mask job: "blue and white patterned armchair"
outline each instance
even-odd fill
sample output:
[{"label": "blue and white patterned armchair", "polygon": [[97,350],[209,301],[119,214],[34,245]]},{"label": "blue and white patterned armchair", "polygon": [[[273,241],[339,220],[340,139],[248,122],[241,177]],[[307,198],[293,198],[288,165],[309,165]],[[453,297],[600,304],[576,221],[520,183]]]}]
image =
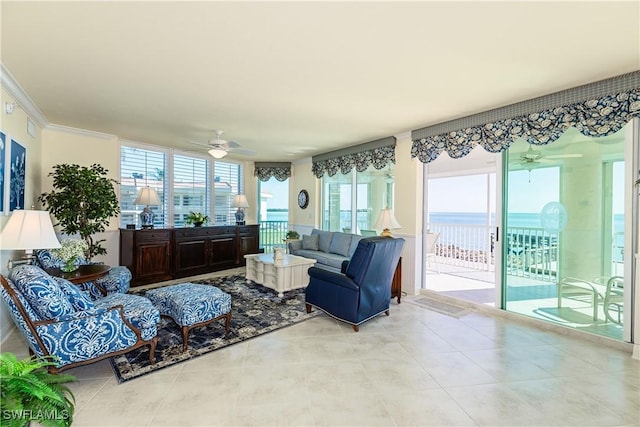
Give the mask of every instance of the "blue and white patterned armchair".
[{"label": "blue and white patterned armchair", "polygon": [[56,357],[56,366],[49,371],[56,372],[73,367],[94,362],[144,346],[150,345],[149,359],[151,363],[155,363],[155,349],[157,342],[157,328],[160,318],[158,311],[146,297],[117,293],[106,296],[95,302],[90,299],[87,294],[65,279],[52,277],[35,265],[21,265],[12,270],[8,279],[0,275],[2,297],[7,306],[17,328],[26,337],[30,352],[40,357],[49,355]]},{"label": "blue and white patterned armchair", "polygon": [[[130,287],[130,283],[132,275],[128,268],[123,266],[117,266],[110,269],[107,275],[96,280],[77,284],[80,289],[88,292],[92,299],[96,300],[113,293],[127,293]],[[56,268],[61,268],[64,264],[63,260],[53,255],[50,250],[42,249],[34,252],[37,265],[43,269]],[[75,265],[85,265],[92,263],[84,259],[77,259]]]}]

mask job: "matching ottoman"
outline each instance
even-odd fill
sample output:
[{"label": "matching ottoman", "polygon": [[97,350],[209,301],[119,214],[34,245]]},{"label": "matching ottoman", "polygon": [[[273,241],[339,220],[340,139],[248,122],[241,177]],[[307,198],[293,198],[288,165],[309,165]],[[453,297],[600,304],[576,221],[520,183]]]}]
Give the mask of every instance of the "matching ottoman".
[{"label": "matching ottoman", "polygon": [[147,291],[145,295],[159,311],[161,315],[171,317],[182,329],[183,351],[186,351],[188,344],[188,334],[190,329],[204,325],[220,319],[226,319],[225,324],[226,333],[228,334],[231,320],[231,296],[217,288],[212,286],[192,283],[185,283],[176,285],[164,287]]}]

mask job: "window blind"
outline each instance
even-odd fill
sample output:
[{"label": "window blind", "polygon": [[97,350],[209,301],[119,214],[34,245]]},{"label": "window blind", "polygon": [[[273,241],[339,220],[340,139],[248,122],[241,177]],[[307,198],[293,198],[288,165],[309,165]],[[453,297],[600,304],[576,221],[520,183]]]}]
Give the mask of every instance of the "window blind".
[{"label": "window blind", "polygon": [[161,202],[161,206],[152,206],[151,208],[155,214],[154,226],[161,227],[166,226],[166,213],[167,209],[166,194],[167,183],[166,176],[167,156],[165,152],[128,146],[122,146],[121,151],[120,186],[121,184],[120,205],[121,209],[120,224],[122,228],[129,224],[139,224],[138,215],[145,206],[134,205],[134,201],[140,189],[148,186],[155,189]]},{"label": "window blind", "polygon": [[206,214],[211,217],[210,210],[210,186],[208,185],[209,167],[209,163],[207,159],[200,158],[181,155],[173,155],[173,224],[177,227],[185,226],[185,222],[187,215],[192,211]]}]

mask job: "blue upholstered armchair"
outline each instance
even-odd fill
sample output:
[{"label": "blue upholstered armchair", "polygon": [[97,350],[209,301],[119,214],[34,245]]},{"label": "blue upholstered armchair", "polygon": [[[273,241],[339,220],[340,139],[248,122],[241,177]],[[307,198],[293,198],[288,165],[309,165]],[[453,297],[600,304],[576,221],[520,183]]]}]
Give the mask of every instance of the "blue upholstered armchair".
[{"label": "blue upholstered armchair", "polygon": [[[80,289],[88,292],[92,299],[96,300],[113,293],[127,293],[130,287],[130,283],[132,275],[128,268],[123,266],[117,266],[110,269],[107,275],[93,281],[77,284]],[[43,269],[56,268],[61,268],[64,264],[63,260],[54,256],[48,249],[35,251],[35,257],[37,265]],[[78,259],[75,264],[78,265],[86,265],[92,263],[84,259]]]},{"label": "blue upholstered armchair", "polygon": [[402,238],[376,237],[361,239],[352,257],[343,273],[338,273],[315,267],[309,269],[310,282],[306,290],[306,309],[308,313],[313,306],[340,320],[351,324],[357,333],[360,324],[384,312],[389,316],[389,307],[391,296],[391,285],[395,270],[399,260],[404,242]]},{"label": "blue upholstered armchair", "polygon": [[160,319],[158,311],[146,297],[118,293],[109,295],[95,302],[90,299],[87,294],[65,279],[52,277],[37,266],[29,265],[22,265],[12,269],[9,280],[0,275],[1,288],[0,292],[18,330],[25,336],[31,353],[40,357],[50,355],[56,357],[56,366],[49,371],[56,372],[73,367],[90,363],[144,346],[150,345],[149,356],[151,363],[155,362],[155,349],[157,341],[157,326]]}]

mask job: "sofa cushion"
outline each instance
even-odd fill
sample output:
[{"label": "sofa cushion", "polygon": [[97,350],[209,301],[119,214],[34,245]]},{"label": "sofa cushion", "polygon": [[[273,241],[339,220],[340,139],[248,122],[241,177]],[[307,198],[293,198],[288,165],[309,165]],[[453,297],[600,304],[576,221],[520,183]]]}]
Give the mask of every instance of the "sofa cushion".
[{"label": "sofa cushion", "polygon": [[350,259],[353,255],[357,247],[359,242],[365,236],[356,235],[352,235],[352,238],[350,243],[348,256]]},{"label": "sofa cushion", "polygon": [[335,234],[332,232],[315,229],[313,229],[310,235],[319,235],[319,250],[323,252],[330,252],[330,246],[333,234]]},{"label": "sofa cushion", "polygon": [[54,279],[58,284],[64,293],[67,297],[73,307],[75,311],[83,311],[94,308],[94,304],[88,294],[69,281],[63,278],[54,277]]},{"label": "sofa cushion", "polygon": [[38,267],[31,265],[23,265],[17,267],[12,270],[10,279],[13,281],[16,287],[25,297],[29,304],[42,320],[57,319],[75,312],[71,303],[56,281],[50,276]]},{"label": "sofa cushion", "polygon": [[350,234],[340,233],[334,233],[334,234],[331,240],[329,251],[331,253],[340,255],[345,256],[349,256],[350,245],[352,238]]},{"label": "sofa cushion", "polygon": [[341,268],[343,261],[347,259],[346,257],[339,255],[330,253],[326,253],[318,251],[312,259],[313,258],[317,260],[318,264],[322,265],[315,265],[319,267],[325,266],[329,266],[335,268],[339,271]]},{"label": "sofa cushion", "polygon": [[319,236],[317,235],[303,235],[302,238],[302,249],[309,250],[316,250],[316,252],[319,248]]}]

